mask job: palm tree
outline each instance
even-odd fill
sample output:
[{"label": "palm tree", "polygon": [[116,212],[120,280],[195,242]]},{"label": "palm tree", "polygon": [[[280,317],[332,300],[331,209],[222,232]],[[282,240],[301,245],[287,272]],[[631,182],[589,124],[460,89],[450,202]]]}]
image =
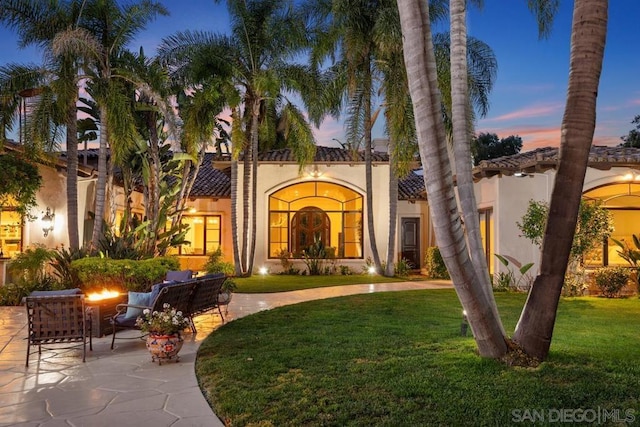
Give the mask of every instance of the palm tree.
[{"label": "palm tree", "polygon": [[[372,172],[372,133],[373,121],[372,106],[374,94],[374,79],[379,70],[375,67],[376,47],[374,39],[374,32],[384,6],[385,0],[323,0],[310,4],[311,14],[315,19],[317,39],[314,44],[312,59],[318,63],[337,57],[339,61],[333,69],[344,74],[336,79],[341,84],[332,86],[339,92],[332,95],[333,100],[342,103],[345,97],[347,110],[347,144],[358,147],[362,140],[364,153],[365,169],[366,203],[368,238],[376,270],[381,272],[382,266],[376,239],[374,223],[374,202]],[[334,109],[336,105],[326,105]]]},{"label": "palm tree", "polygon": [[413,103],[421,159],[423,166],[428,172],[425,176],[425,184],[433,218],[434,230],[439,247],[451,276],[459,298],[472,327],[480,355],[487,357],[500,357],[507,352],[506,338],[503,327],[491,300],[487,296],[485,281],[478,277],[466,246],[465,237],[459,216],[451,214],[458,211],[453,185],[453,174],[448,156],[443,118],[441,112],[441,99],[438,91],[436,65],[430,22],[429,9],[428,4],[418,1],[397,0],[403,37],[404,57],[411,96]]},{"label": "palm tree", "polygon": [[548,354],[553,332],[559,299],[569,258],[575,230],[589,154],[595,128],[597,95],[606,37],[608,16],[608,0],[576,0],[574,4],[571,45],[571,53],[567,99],[562,125],[559,162],[550,203],[550,212],[545,231],[540,272],[534,282],[513,338],[528,354],[544,360]]},{"label": "palm tree", "polygon": [[100,118],[99,149],[95,213],[91,245],[95,249],[103,232],[107,177],[107,147],[111,146],[112,161],[117,162],[134,142],[135,129],[131,115],[127,110],[127,98],[123,86],[113,68],[113,62],[135,35],[145,27],[158,14],[167,15],[166,9],[158,3],[146,0],[120,7],[115,0],[89,0],[83,3],[84,9],[79,21],[79,27],[56,34],[53,45],[54,53],[75,55],[82,59],[84,69],[89,80],[88,91],[99,106]]},{"label": "palm tree", "polygon": [[[69,235],[69,246],[71,250],[79,249],[77,174],[77,109],[78,91],[77,64],[72,54],[52,59],[51,43],[56,33],[75,25],[82,8],[81,1],[38,2],[23,0],[0,0],[0,20],[17,30],[22,45],[37,44],[45,50],[52,61],[46,68],[48,72],[40,75],[38,86],[35,81],[24,80],[30,73],[17,74],[22,81],[22,90],[48,84],[55,93],[56,102],[65,116],[61,118],[66,128],[67,172],[67,228]],[[52,104],[41,104],[40,112],[55,111]],[[55,75],[54,80],[50,80],[51,74]]]},{"label": "palm tree", "polygon": [[[177,70],[188,68],[192,70],[190,84],[201,85],[208,69],[208,75],[228,76],[231,88],[225,89],[230,94],[235,91],[237,95],[228,96],[228,104],[232,109],[233,128],[231,137],[233,146],[231,167],[232,225],[236,275],[248,275],[252,272],[256,238],[257,165],[259,148],[268,142],[260,136],[272,134],[267,129],[275,123],[268,113],[278,107],[290,121],[290,135],[289,142],[297,144],[298,161],[303,164],[313,159],[315,144],[311,130],[303,116],[283,94],[287,92],[303,93],[313,86],[310,69],[290,62],[306,43],[306,31],[291,2],[272,0],[259,0],[249,1],[229,0],[227,4],[231,20],[231,36],[199,32],[180,32],[164,40],[159,50],[159,56]],[[238,243],[237,192],[237,162],[242,152],[243,167],[242,244]]]}]

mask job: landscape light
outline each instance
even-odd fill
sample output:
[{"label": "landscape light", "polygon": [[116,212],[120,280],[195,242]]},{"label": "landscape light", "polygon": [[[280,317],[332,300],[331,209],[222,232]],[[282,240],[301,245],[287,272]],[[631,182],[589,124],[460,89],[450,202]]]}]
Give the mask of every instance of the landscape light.
[{"label": "landscape light", "polygon": [[463,318],[462,316],[461,330],[460,328],[461,334],[461,336],[466,336],[467,334],[468,326],[468,322],[466,310],[463,310],[462,312]]}]

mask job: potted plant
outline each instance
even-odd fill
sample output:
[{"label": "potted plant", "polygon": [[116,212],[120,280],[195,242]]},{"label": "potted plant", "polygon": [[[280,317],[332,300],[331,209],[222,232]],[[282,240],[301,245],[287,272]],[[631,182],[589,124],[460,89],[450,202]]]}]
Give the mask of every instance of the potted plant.
[{"label": "potted plant", "polygon": [[168,304],[164,304],[162,311],[153,311],[145,309],[142,316],[137,319],[136,324],[142,331],[148,333],[146,345],[152,356],[152,361],[157,360],[160,365],[163,361],[175,358],[176,362],[180,359],[177,355],[184,342],[181,333],[189,324],[189,320],[179,311],[172,307]]},{"label": "potted plant", "polygon": [[228,277],[224,282],[221,288],[221,290],[218,296],[218,305],[225,306],[225,314],[229,313],[228,312],[228,305],[231,300],[233,292],[237,289],[237,285],[231,277]]}]

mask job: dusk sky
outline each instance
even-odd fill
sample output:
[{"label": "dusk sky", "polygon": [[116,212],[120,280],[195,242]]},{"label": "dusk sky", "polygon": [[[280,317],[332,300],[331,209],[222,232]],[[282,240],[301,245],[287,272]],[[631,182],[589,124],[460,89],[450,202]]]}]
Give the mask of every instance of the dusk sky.
[{"label": "dusk sky", "polygon": [[[494,50],[498,63],[498,75],[491,97],[488,117],[478,120],[475,132],[492,132],[502,138],[518,134],[524,141],[523,152],[542,146],[558,146],[567,88],[572,10],[573,1],[561,0],[561,7],[554,23],[552,34],[548,39],[538,39],[537,25],[526,5],[526,0],[487,0],[482,11],[471,7],[468,22],[469,35],[481,39]],[[640,57],[637,53],[637,46],[640,41],[640,27],[637,22],[640,12],[640,0],[610,0],[609,5],[609,23],[606,49],[598,99],[597,122],[594,145],[616,145],[621,142],[620,137],[627,134],[634,126],[630,122],[636,115],[640,115]],[[160,17],[141,33],[132,48],[144,46],[147,54],[152,54],[162,37],[187,29],[226,32],[228,28],[225,1],[216,4],[211,0],[162,1],[170,11],[170,17]],[[17,50],[16,35],[2,26],[0,30],[0,63],[19,62],[40,62],[40,57],[34,49]],[[315,133],[320,145],[335,145],[333,139],[344,140],[342,124],[328,118]],[[382,122],[374,127],[374,137],[384,137]]]}]

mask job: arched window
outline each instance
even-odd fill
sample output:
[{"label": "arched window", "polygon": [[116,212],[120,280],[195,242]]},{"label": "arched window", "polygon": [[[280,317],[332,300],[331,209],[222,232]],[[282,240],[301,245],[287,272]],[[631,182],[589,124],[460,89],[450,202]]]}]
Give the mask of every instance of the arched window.
[{"label": "arched window", "polygon": [[610,238],[600,247],[593,250],[586,255],[584,261],[585,265],[590,266],[617,265],[628,266],[628,264],[618,253],[619,248],[612,239],[629,243],[633,248],[632,235],[639,233],[638,225],[640,221],[640,182],[621,182],[591,189],[583,194],[583,198],[602,201],[604,207],[610,211],[613,219],[614,231]]},{"label": "arched window", "polygon": [[363,197],[355,191],[341,185],[320,181],[311,181],[288,186],[269,195],[269,258],[278,258],[283,252],[295,257],[301,257],[303,251],[319,239],[326,248],[331,248],[338,258],[362,258],[362,227]]}]

